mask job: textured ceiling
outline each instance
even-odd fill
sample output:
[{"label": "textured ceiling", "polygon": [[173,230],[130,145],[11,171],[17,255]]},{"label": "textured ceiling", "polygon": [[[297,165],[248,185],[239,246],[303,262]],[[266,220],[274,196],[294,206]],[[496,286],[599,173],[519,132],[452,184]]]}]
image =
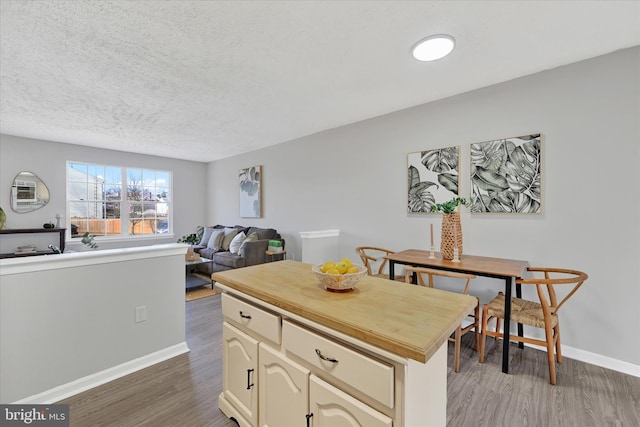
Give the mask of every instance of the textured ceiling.
[{"label": "textured ceiling", "polygon": [[[640,44],[640,2],[634,1],[142,1],[0,1],[0,133],[199,161],[211,161],[269,146],[328,129]],[[457,48],[447,59],[423,64],[412,59],[408,51],[417,40],[436,33],[449,33],[457,39]]]}]

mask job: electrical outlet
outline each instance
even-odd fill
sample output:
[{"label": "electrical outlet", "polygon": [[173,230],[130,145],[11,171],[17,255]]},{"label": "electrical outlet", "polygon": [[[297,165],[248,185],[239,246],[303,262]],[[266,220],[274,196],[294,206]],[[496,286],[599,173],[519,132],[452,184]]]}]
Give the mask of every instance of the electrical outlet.
[{"label": "electrical outlet", "polygon": [[147,313],[146,309],[148,308],[145,306],[140,306],[135,308],[135,322],[138,323],[146,321]]}]

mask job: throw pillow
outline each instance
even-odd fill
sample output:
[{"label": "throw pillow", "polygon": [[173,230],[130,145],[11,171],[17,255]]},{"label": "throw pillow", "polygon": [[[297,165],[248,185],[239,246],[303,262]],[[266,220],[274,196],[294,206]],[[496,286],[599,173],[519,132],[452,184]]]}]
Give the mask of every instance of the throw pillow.
[{"label": "throw pillow", "polygon": [[207,244],[207,248],[212,249],[216,251],[220,249],[222,246],[222,242],[224,238],[224,230],[222,229],[217,229],[212,231],[210,238]]},{"label": "throw pillow", "polygon": [[203,246],[207,246],[211,235],[213,232],[213,228],[209,227],[205,227],[203,233],[202,238],[200,241],[199,245]]},{"label": "throw pillow", "polygon": [[224,231],[224,236],[222,244],[222,248],[224,251],[228,251],[229,249],[230,244],[234,237],[238,234],[238,230],[234,228],[225,228]]},{"label": "throw pillow", "polygon": [[257,233],[253,232],[252,231],[245,239],[242,243],[240,248],[239,251],[239,255],[242,257],[246,256],[245,255],[245,251],[246,243],[251,241],[255,241],[259,239]]},{"label": "throw pillow", "polygon": [[201,226],[197,226],[196,229],[196,233],[195,233],[199,242],[201,242],[203,237],[205,227]]},{"label": "throw pillow", "polygon": [[246,238],[246,236],[244,232],[239,232],[231,241],[229,245],[229,251],[233,254],[238,254],[241,246],[244,241]]}]

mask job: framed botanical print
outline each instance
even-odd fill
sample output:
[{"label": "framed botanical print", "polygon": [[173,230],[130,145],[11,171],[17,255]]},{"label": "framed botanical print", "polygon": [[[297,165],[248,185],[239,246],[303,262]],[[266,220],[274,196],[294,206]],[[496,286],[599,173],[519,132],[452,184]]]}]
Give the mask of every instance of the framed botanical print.
[{"label": "framed botanical print", "polygon": [[541,214],[541,133],[522,136],[507,138],[471,144],[470,150],[471,158],[471,165],[470,170],[473,201],[471,212],[478,213]]},{"label": "framed botanical print", "polygon": [[409,213],[430,213],[432,206],[438,203],[443,203],[459,195],[459,166],[460,146],[451,147],[408,153],[408,203],[407,207]]},{"label": "framed botanical print", "polygon": [[257,218],[261,217],[262,200],[261,196],[262,166],[253,166],[248,168],[240,169],[239,174],[240,217],[249,218]]}]

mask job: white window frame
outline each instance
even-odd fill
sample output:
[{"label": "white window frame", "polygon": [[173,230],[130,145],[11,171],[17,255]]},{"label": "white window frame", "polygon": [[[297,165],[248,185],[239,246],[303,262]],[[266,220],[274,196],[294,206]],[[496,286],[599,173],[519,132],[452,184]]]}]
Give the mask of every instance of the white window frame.
[{"label": "white window frame", "polygon": [[[106,165],[83,161],[66,161],[66,227],[67,228],[66,235],[67,240],[72,242],[81,240],[82,232],[75,235],[71,235],[72,213],[71,205],[75,202],[90,202],[89,200],[71,199],[71,183],[80,181],[72,181],[69,175],[71,164],[85,165],[89,167],[112,168],[120,170],[120,200],[116,203],[120,203],[120,234],[93,234],[96,240],[107,240],[112,241],[120,239],[153,239],[171,237],[173,236],[173,196],[173,175],[171,171],[153,169],[142,167],[130,167],[111,165]],[[135,201],[128,200],[128,188],[129,184],[128,179],[129,171],[139,170],[145,173],[166,174],[167,178],[166,186],[159,188],[166,188],[167,192],[167,198],[160,203],[166,203],[167,210],[166,214],[167,228],[167,233],[156,233],[136,234],[130,233],[130,208]],[[98,200],[97,203],[106,203],[105,195],[102,195],[102,199]],[[144,193],[146,187],[150,187],[142,183],[140,184]],[[149,200],[148,203],[158,203],[158,200]],[[161,217],[154,215],[156,222]],[[154,185],[158,181],[154,179]]]}]

